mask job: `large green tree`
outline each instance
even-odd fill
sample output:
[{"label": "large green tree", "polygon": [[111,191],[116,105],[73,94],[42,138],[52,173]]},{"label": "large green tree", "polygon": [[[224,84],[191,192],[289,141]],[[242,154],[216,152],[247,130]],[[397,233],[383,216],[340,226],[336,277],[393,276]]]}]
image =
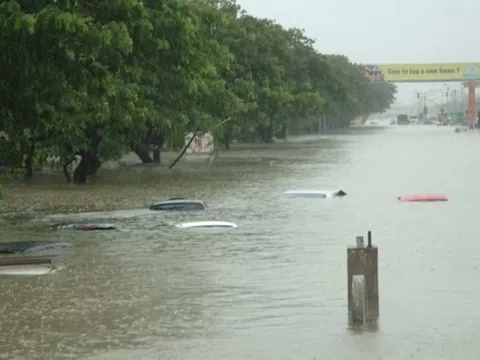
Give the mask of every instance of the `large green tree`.
[{"label": "large green tree", "polygon": [[[69,182],[70,176],[66,165],[77,157],[81,159],[73,174],[74,183],[85,183],[89,175],[94,175],[105,160],[115,159],[130,151],[136,152],[143,162],[160,161],[160,151],[166,145],[174,149],[183,146],[185,133],[212,131],[227,149],[233,140],[273,142],[274,138],[285,138],[289,130],[299,132],[307,128],[319,130],[318,121],[327,117],[329,128],[347,126],[353,117],[386,110],[394,100],[396,89],[392,84],[371,84],[362,74],[359,66],[340,55],[326,55],[318,52],[313,41],[298,29],[287,29],[271,20],[256,18],[245,13],[233,0],[106,0],[101,2],[90,0],[69,0],[45,1],[9,0],[0,2],[0,30],[3,36],[0,46],[0,95],[3,101],[0,106],[0,129],[4,135],[0,142],[0,158],[14,168],[24,167],[26,176],[32,176],[35,163],[40,166],[47,156],[59,157]],[[226,117],[231,120],[219,126]]]},{"label": "large green tree", "polygon": [[0,94],[3,100],[1,106],[1,126],[6,134],[11,151],[8,157],[13,166],[24,164],[27,176],[32,176],[34,151],[40,146],[49,147],[56,153],[60,153],[63,149],[57,145],[69,143],[73,152],[90,145],[85,134],[88,129],[88,121],[92,118],[104,118],[107,113],[103,95],[109,91],[112,75],[101,61],[105,52],[114,52],[124,55],[131,51],[131,43],[124,25],[120,23],[112,23],[100,28],[92,19],[79,13],[76,7],[68,1],[58,1],[54,4],[50,1],[15,1],[11,0],[0,3],[0,30],[4,36],[0,43],[1,51],[0,59],[2,84]]}]

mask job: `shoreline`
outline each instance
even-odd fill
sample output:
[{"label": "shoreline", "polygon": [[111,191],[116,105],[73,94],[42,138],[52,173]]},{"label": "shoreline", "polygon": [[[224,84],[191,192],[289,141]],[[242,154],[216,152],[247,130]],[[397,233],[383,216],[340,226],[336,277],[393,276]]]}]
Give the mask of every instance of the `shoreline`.
[{"label": "shoreline", "polygon": [[[221,150],[213,153],[193,153],[185,154],[173,169],[169,171],[168,167],[176,158],[180,154],[181,150],[175,151],[166,151],[162,152],[162,163],[142,163],[138,156],[133,152],[127,153],[117,160],[113,160],[105,161],[99,170],[99,174],[105,171],[126,168],[157,168],[161,170],[164,168],[170,172],[180,168],[186,164],[196,166],[203,164],[207,166],[211,164],[227,163],[229,161],[244,161],[247,155],[262,155],[258,153],[268,150],[285,150],[291,147],[296,147],[300,144],[317,144],[322,141],[331,141],[331,136],[339,134],[322,134],[300,135],[291,136],[285,140],[277,140],[273,143],[238,143],[232,144],[230,150]],[[23,172],[19,169],[12,175],[7,171],[0,174],[0,179],[4,179],[4,187],[8,187],[11,185],[22,185],[35,183],[35,178],[46,176],[50,176],[54,179],[59,173],[64,180],[62,168],[52,169],[46,164],[42,170],[36,170],[34,178],[30,181],[23,180]]]},{"label": "shoreline", "polygon": [[[221,151],[212,163],[208,161],[210,154],[187,154],[171,171],[167,166],[178,156],[179,152],[164,152],[162,159],[163,163],[142,164],[134,153],[128,154],[119,161],[105,163],[96,176],[91,177],[89,182],[84,185],[66,184],[62,170],[47,170],[38,172],[32,180],[25,181],[21,172],[8,179],[8,174],[2,184],[6,197],[0,201],[0,213],[2,217],[17,216],[21,213],[32,216],[40,212],[44,215],[53,213],[125,210],[144,207],[153,201],[173,196],[205,196],[204,192],[222,177],[241,178],[241,174],[262,171],[269,171],[283,161],[299,161],[297,150],[292,157],[292,150],[304,146],[314,150],[328,143],[335,144],[337,136],[330,134],[296,136],[270,144],[236,144],[228,151]],[[309,157],[308,152],[305,157]]]}]

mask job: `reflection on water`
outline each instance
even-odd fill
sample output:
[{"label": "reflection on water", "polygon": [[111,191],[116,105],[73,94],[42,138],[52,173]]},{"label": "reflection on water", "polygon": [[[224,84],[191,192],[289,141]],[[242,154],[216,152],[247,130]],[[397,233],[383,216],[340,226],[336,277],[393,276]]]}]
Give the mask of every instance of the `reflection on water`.
[{"label": "reflection on water", "polygon": [[[212,165],[188,160],[171,173],[156,167],[106,170],[94,185],[83,189],[62,187],[53,195],[45,182],[28,189],[9,189],[9,210],[25,209],[30,201],[40,210],[50,204],[62,214],[33,213],[22,217],[7,215],[1,240],[54,239],[74,244],[69,269],[49,277],[0,280],[2,292],[0,355],[10,359],[223,359],[423,359],[478,359],[476,316],[480,314],[476,306],[480,243],[476,241],[480,194],[475,190],[478,174],[475,154],[480,152],[479,133],[454,134],[453,129],[417,126],[351,133],[284,144],[237,149]],[[364,234],[370,229],[380,250],[380,331],[373,333],[352,333],[346,327],[346,247],[354,244],[355,236]],[[184,195],[205,199],[209,207],[205,213],[167,213],[144,210],[155,199]],[[343,188],[349,195],[338,199],[290,199],[283,196],[284,191],[297,188]],[[56,223],[93,220],[119,223],[121,231],[54,231],[49,226]],[[174,223],[199,220],[229,220],[240,226],[224,232],[187,231],[173,227]],[[397,195],[422,191],[446,193],[451,200],[446,203],[413,204],[396,202]],[[82,207],[90,213],[70,213]]]}]

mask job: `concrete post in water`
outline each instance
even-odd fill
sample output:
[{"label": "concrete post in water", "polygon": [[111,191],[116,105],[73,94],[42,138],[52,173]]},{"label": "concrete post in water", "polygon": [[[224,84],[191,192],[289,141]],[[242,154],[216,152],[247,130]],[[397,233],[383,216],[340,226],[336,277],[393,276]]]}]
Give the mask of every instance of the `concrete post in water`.
[{"label": "concrete post in water", "polygon": [[376,327],[379,316],[378,272],[378,248],[372,245],[372,240],[371,231],[368,231],[367,246],[364,248],[364,240],[363,236],[357,236],[356,240],[357,246],[352,248],[347,248],[348,297],[348,317],[350,326],[371,326]]}]

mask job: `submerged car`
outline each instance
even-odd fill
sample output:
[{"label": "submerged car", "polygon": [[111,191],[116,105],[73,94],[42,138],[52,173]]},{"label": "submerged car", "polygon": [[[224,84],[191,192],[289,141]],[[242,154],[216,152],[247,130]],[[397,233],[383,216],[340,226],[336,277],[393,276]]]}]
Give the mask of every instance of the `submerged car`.
[{"label": "submerged car", "polygon": [[150,210],[161,211],[202,211],[206,210],[206,205],[203,201],[195,199],[179,198],[171,198],[167,200],[161,201],[155,203],[150,206]]}]

